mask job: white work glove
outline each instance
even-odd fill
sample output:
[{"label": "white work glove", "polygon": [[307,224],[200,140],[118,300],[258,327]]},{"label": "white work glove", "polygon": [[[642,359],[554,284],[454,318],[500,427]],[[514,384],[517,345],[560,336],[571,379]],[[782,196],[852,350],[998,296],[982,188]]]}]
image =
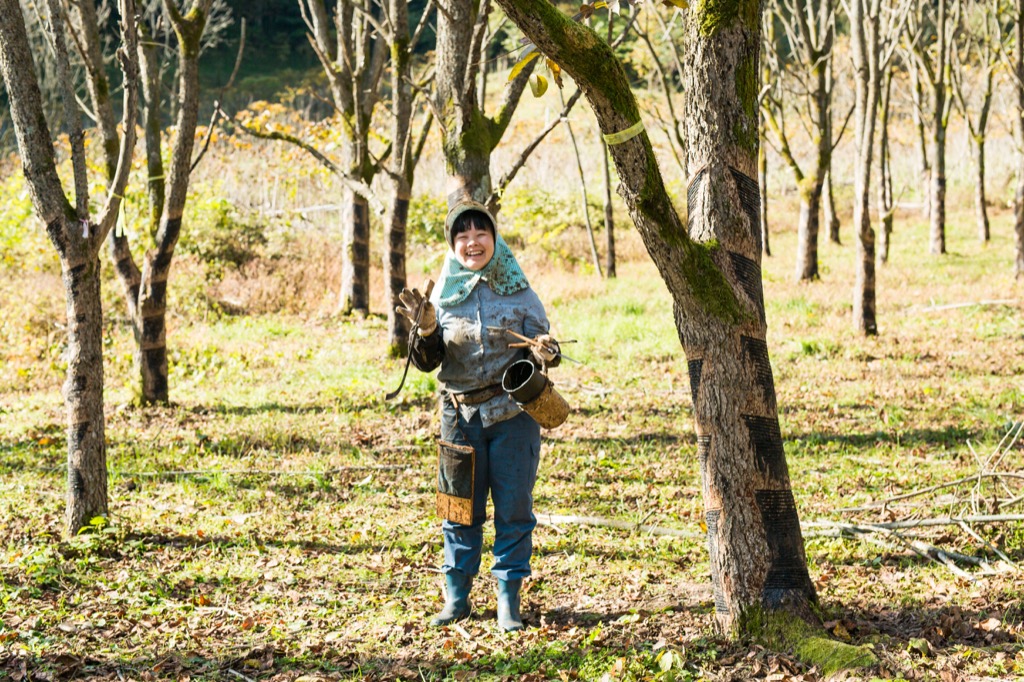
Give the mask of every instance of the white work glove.
[{"label": "white work glove", "polygon": [[537,336],[534,340],[540,345],[531,346],[531,353],[536,361],[543,365],[549,365],[558,357],[560,350],[558,342],[549,334],[542,334]]},{"label": "white work glove", "polygon": [[437,325],[435,307],[427,300],[433,287],[433,281],[428,281],[425,294],[421,294],[418,289],[403,289],[399,296],[402,305],[396,306],[396,312],[404,316],[413,324],[418,326],[418,334],[422,336],[428,336],[434,332]]}]

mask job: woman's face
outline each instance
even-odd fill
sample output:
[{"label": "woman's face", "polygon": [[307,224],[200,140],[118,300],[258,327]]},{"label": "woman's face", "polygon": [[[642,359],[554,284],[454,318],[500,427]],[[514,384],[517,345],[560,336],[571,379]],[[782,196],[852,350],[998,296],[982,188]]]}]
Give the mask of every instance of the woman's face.
[{"label": "woman's face", "polygon": [[453,250],[456,258],[463,266],[472,271],[478,271],[484,268],[492,258],[495,248],[494,238],[490,230],[470,226],[469,228],[455,235],[453,241]]}]

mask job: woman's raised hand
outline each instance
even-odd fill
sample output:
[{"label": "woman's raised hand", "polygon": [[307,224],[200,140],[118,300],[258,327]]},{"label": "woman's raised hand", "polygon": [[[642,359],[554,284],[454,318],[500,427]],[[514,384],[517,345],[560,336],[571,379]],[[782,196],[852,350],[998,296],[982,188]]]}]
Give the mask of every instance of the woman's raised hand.
[{"label": "woman's raised hand", "polygon": [[429,298],[434,284],[432,280],[428,280],[425,291],[422,295],[417,288],[410,289],[406,288],[399,294],[401,304],[395,307],[396,312],[407,318],[418,329],[418,333],[422,336],[429,336],[436,328],[436,314],[433,304],[430,303]]}]

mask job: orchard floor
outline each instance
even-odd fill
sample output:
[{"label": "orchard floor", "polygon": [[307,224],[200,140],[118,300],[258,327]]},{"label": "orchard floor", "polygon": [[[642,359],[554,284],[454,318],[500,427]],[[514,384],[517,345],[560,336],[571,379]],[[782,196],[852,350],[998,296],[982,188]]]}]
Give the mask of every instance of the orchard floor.
[{"label": "orchard floor", "polygon": [[[790,654],[720,637],[715,631],[686,364],[673,327],[670,301],[652,265],[640,260],[621,264],[615,281],[533,260],[529,271],[559,338],[578,340],[565,351],[586,365],[562,364],[554,378],[574,409],[568,424],[546,435],[535,505],[538,513],[602,518],[681,531],[680,538],[573,523],[541,524],[535,534],[534,575],[524,588],[525,633],[502,634],[494,627],[494,581],[485,572],[476,584],[474,617],[458,627],[430,630],[424,623],[441,605],[440,536],[433,510],[434,379],[412,373],[399,400],[386,404],[381,396],[398,384],[403,362],[385,356],[385,322],[321,316],[176,314],[169,317],[172,406],[134,408],[130,386],[131,334],[114,311],[108,330],[107,395],[111,525],[61,542],[64,486],[59,322],[64,308],[52,275],[0,271],[0,303],[8,319],[0,359],[0,679],[407,680],[821,680],[822,674]],[[1021,472],[1024,446],[997,447],[1024,412],[1024,289],[1011,278],[1010,214],[997,215],[991,245],[977,245],[967,212],[951,214],[949,256],[925,256],[925,224],[902,216],[889,265],[879,272],[879,337],[864,339],[850,325],[854,246],[821,245],[822,281],[793,284],[793,232],[772,235],[776,255],[764,261],[769,338],[789,467],[825,623],[836,639],[873,646],[881,665],[854,678],[933,680],[1014,679],[1024,675],[1024,576],[957,526],[907,532],[935,545],[986,561],[987,569],[962,562],[955,571],[911,552],[895,538],[876,533],[861,540],[820,537],[815,521],[882,521],[980,513],[1021,514],[1020,504],[993,510],[991,501],[1020,494],[1015,480],[985,479],[891,504],[883,513],[841,510],[978,473],[991,453],[1003,452],[998,470]],[[1024,526],[1003,522],[972,526],[1015,564],[1024,561]]]}]

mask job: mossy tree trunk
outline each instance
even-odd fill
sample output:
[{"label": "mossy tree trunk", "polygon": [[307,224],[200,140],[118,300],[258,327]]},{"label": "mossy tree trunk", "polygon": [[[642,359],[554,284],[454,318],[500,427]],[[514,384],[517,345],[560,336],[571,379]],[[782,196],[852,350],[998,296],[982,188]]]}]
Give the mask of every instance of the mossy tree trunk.
[{"label": "mossy tree trunk", "polygon": [[[486,204],[492,192],[490,157],[505,132],[537,60],[527,65],[513,81],[504,88],[502,101],[493,117],[484,112],[484,103],[478,101],[477,77],[482,63],[490,2],[473,0],[447,0],[439,10],[437,18],[436,70],[433,108],[439,117],[447,177],[446,193],[449,207],[467,197]],[[491,208],[496,212],[501,206],[494,203]]]},{"label": "mossy tree trunk", "polygon": [[120,152],[107,197],[95,219],[89,214],[84,145],[74,143],[82,138],[78,109],[70,94],[69,63],[63,21],[54,18],[56,2],[49,3],[53,43],[63,87],[66,122],[71,132],[76,204],[69,202],[56,169],[54,142],[43,109],[42,98],[19,0],[0,0],[0,69],[9,97],[10,109],[23,169],[35,212],[45,226],[59,259],[66,298],[68,370],[63,388],[67,431],[67,494],[64,533],[73,535],[94,517],[108,514],[103,397],[103,324],[101,303],[99,249],[117,217],[128,176],[135,142],[135,123],[137,66],[135,62],[135,8],[132,0],[120,0],[121,34],[127,49],[120,56],[124,80],[123,139],[118,142]]},{"label": "mossy tree trunk", "polygon": [[[778,422],[778,411],[767,345],[760,265],[759,196],[756,179],[758,62],[760,34],[760,4],[753,0],[725,5],[702,3],[692,6],[685,19],[686,78],[685,128],[689,133],[688,225],[683,225],[665,188],[647,133],[610,147],[620,180],[619,192],[673,299],[676,325],[690,370],[718,622],[726,632],[739,629],[741,615],[752,608],[783,609],[809,617],[817,595],[810,580]],[[509,16],[544,53],[562,66],[583,89],[604,133],[620,132],[634,125],[641,117],[624,70],[607,45],[591,30],[573,22],[545,0],[497,0]]]}]

